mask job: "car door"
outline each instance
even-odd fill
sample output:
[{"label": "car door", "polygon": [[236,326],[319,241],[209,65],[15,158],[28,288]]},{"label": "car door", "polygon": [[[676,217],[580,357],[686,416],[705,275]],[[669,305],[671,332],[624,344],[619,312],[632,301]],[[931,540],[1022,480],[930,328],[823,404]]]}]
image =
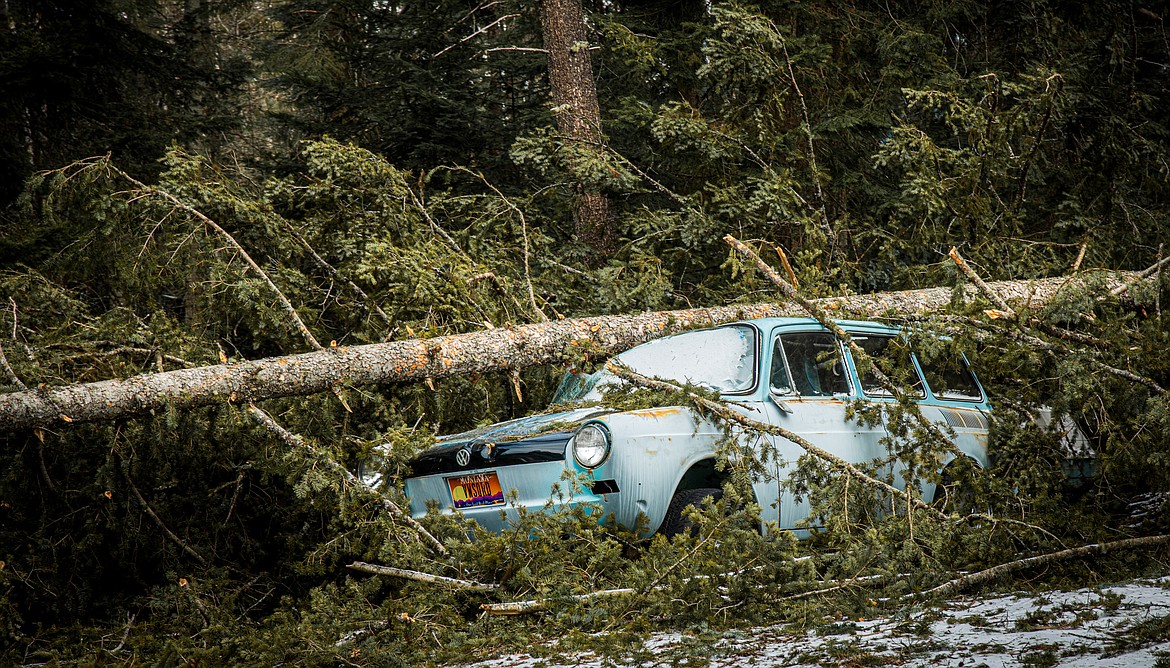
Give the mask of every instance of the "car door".
[{"label": "car door", "polygon": [[[767,417],[771,423],[795,433],[821,448],[852,463],[869,462],[882,454],[881,441],[884,431],[881,425],[866,425],[847,417],[847,401],[856,396],[853,382],[844,361],[843,349],[832,334],[824,331],[777,328],[770,337],[769,358],[766,363],[769,400],[765,402]],[[786,484],[805,450],[790,440],[776,436],[768,436],[777,456],[770,464],[776,478],[757,489],[757,496],[765,512],[765,518],[777,520],[780,528],[793,529],[808,519],[810,510],[807,494],[799,493]]]},{"label": "car door", "polygon": [[[895,385],[916,401],[921,402],[927,397],[920,371],[906,341],[888,333],[857,332],[852,335],[853,340]],[[883,438],[878,449],[884,464],[875,471],[881,478],[890,482],[899,489],[903,489],[905,484],[906,462],[898,456],[898,450],[912,445],[904,438],[897,435],[898,429],[891,430],[889,410],[896,401],[892,393],[883,386],[870,369],[863,373],[857,372],[861,396],[874,407],[882,409],[879,423]],[[854,368],[858,371],[858,361],[850,355]]]}]

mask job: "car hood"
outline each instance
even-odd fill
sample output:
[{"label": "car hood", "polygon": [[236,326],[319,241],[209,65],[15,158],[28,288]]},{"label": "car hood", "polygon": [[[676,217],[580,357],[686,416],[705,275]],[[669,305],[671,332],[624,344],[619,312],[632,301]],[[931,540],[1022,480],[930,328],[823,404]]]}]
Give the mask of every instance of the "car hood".
[{"label": "car hood", "polygon": [[[439,474],[530,463],[563,460],[565,448],[577,425],[593,417],[611,412],[608,408],[589,407],[531,416],[485,426],[457,434],[441,437],[435,445],[411,461],[411,477]],[[460,451],[467,451],[461,459]]]}]

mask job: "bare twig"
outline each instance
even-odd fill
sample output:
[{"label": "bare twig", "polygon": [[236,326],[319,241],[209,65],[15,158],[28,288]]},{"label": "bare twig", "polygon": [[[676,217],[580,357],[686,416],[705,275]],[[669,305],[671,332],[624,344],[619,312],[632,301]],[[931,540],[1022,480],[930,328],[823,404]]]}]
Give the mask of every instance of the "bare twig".
[{"label": "bare twig", "polygon": [[498,589],[499,585],[453,578],[417,571],[361,562],[353,562],[346,568],[362,572],[408,579],[416,581],[443,585],[457,589],[486,592]]},{"label": "bare twig", "polygon": [[132,492],[140,503],[145,511],[168,537],[172,541],[195,559],[202,565],[207,566],[207,563],[203,557],[169,529],[147,502],[133,482],[128,473],[123,470],[123,476]]},{"label": "bare twig", "polygon": [[1070,273],[1074,275],[1079,272],[1087,251],[1088,245],[1088,238],[1080,244],[1077,257],[1070,270]]},{"label": "bare twig", "polygon": [[19,388],[24,391],[28,391],[28,388],[18,376],[10,365],[4,352],[2,345],[0,345],[0,367],[2,367],[11,385]]},{"label": "bare twig", "polygon": [[548,54],[547,50],[542,48],[520,47],[496,47],[484,50],[484,53],[505,52],[516,52],[540,54]]},{"label": "bare twig", "polygon": [[[28,388],[18,376],[10,365],[4,352],[2,346],[0,346],[0,364],[9,380],[12,385],[27,391]],[[12,307],[12,312],[13,326],[12,337],[13,341],[17,341],[17,329],[18,325],[17,306],[14,299],[10,296],[9,300]]]},{"label": "bare twig", "polygon": [[508,19],[517,17],[520,14],[507,14],[488,24],[479,29],[457,42],[441,50],[433,55],[432,58],[436,58],[442,55],[448,51],[458,46],[467,42],[498,24]]}]

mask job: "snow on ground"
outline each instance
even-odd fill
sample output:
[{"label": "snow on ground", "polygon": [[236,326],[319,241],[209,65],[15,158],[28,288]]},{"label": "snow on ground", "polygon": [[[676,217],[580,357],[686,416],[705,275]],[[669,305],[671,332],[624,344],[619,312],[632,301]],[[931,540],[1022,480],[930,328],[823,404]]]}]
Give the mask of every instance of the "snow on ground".
[{"label": "snow on ground", "polygon": [[956,599],[939,608],[910,607],[888,618],[830,621],[818,629],[795,633],[783,626],[756,628],[727,632],[715,640],[676,633],[655,634],[645,641],[644,650],[627,660],[584,653],[537,658],[527,655],[510,655],[475,665],[479,668],[591,667],[595,666],[692,665],[733,668],[840,665],[847,666],[896,665],[910,667],[1008,667],[1142,668],[1170,665],[1170,576],[1157,579],[1069,591],[1007,595],[978,599]]}]

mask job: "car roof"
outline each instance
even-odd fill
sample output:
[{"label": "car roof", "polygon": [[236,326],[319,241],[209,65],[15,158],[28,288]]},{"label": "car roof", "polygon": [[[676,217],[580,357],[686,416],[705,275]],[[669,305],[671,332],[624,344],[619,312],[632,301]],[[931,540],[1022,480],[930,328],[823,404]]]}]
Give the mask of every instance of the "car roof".
[{"label": "car roof", "polygon": [[[810,327],[823,329],[819,322],[810,317],[769,317],[742,321],[729,324],[748,324],[756,327],[763,331],[779,328],[791,327],[796,328],[806,328]],[[857,332],[891,334],[897,334],[901,329],[897,327],[873,321],[849,320],[833,320],[844,329],[850,332]]]}]

